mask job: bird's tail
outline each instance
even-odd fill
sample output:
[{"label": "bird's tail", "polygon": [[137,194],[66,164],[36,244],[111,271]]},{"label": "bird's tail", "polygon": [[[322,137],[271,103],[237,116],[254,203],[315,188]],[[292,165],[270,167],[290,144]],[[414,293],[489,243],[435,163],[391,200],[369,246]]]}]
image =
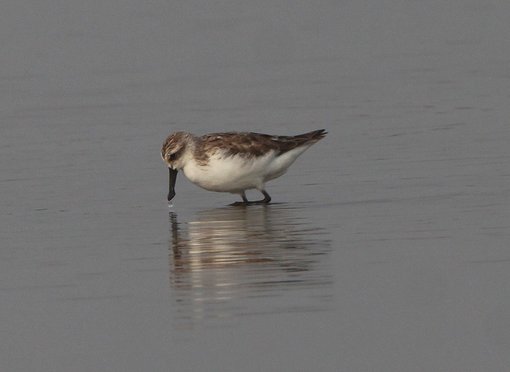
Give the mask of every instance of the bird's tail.
[{"label": "bird's tail", "polygon": [[295,136],[296,139],[301,139],[305,142],[314,143],[325,137],[327,133],[325,129],[319,129],[321,130],[317,130],[310,132],[309,132]]}]

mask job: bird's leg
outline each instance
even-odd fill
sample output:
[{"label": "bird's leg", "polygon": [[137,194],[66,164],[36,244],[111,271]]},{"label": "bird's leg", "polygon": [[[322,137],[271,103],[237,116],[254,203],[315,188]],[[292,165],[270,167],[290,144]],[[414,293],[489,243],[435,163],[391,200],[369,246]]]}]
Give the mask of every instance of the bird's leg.
[{"label": "bird's leg", "polygon": [[264,195],[264,199],[260,200],[255,203],[259,204],[268,204],[271,200],[271,198],[269,194],[263,189],[259,191]]},{"label": "bird's leg", "polygon": [[243,200],[242,202],[236,202],[230,205],[236,206],[240,206],[241,204],[242,206],[253,205],[268,204],[271,200],[271,199],[270,195],[263,189],[259,191],[264,195],[264,199],[259,200],[255,201],[250,201],[248,200],[244,191],[240,194]]},{"label": "bird's leg", "polygon": [[271,198],[269,194],[263,189],[260,189],[262,190],[258,190],[264,195],[264,198],[260,200],[249,202],[247,203],[250,205],[255,205],[268,204],[271,200]]},{"label": "bird's leg", "polygon": [[251,202],[249,202],[246,196],[245,191],[242,191],[240,194],[243,200],[242,202],[235,202],[230,205],[234,206],[245,206],[251,204]]}]

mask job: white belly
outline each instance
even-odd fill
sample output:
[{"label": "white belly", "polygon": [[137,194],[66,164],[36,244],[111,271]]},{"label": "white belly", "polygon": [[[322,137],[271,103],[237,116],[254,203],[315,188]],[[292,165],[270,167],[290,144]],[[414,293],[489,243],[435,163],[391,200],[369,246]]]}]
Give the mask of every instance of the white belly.
[{"label": "white belly", "polygon": [[199,165],[193,160],[186,163],[183,169],[185,176],[193,183],[207,190],[213,191],[224,192],[238,193],[242,191],[255,188],[260,190],[264,188],[265,182],[283,175],[289,167],[301,153],[305,151],[308,147],[301,147],[278,156],[272,150],[262,157],[250,157],[234,156],[222,157],[218,156],[210,158],[208,164],[204,166]]}]

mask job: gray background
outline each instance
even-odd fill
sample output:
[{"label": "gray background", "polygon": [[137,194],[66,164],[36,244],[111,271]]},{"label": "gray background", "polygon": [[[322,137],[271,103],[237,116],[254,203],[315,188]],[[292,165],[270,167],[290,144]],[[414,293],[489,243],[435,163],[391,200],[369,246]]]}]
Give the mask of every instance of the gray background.
[{"label": "gray background", "polygon": [[[0,370],[5,371],[374,371],[504,371],[510,364],[510,268],[509,231],[510,3],[503,0],[395,1],[133,1],[17,0],[0,5],[0,337]],[[173,209],[166,205],[167,172],[158,155],[161,144],[170,131],[187,130],[196,133],[233,130],[294,134],[325,127],[330,134],[301,157],[286,175],[267,186],[276,204],[245,209],[225,207],[237,196],[205,192],[179,177]]]}]

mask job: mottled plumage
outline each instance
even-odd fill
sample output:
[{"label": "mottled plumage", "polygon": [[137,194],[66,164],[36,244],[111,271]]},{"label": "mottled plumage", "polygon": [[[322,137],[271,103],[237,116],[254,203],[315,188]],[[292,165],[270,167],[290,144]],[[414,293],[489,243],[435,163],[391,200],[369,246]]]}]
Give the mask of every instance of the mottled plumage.
[{"label": "mottled plumage", "polygon": [[174,187],[177,170],[182,170],[188,179],[199,186],[210,191],[228,192],[240,194],[245,204],[249,203],[245,195],[245,190],[256,188],[263,193],[264,199],[258,202],[269,203],[270,197],[264,189],[265,182],[275,178],[281,176],[300,154],[313,144],[323,138],[327,134],[323,129],[295,136],[275,136],[264,134],[247,132],[243,133],[236,132],[214,133],[196,137],[186,132],[176,132],[168,136],[161,149],[161,156],[168,166],[170,174],[169,201],[175,196]]}]

